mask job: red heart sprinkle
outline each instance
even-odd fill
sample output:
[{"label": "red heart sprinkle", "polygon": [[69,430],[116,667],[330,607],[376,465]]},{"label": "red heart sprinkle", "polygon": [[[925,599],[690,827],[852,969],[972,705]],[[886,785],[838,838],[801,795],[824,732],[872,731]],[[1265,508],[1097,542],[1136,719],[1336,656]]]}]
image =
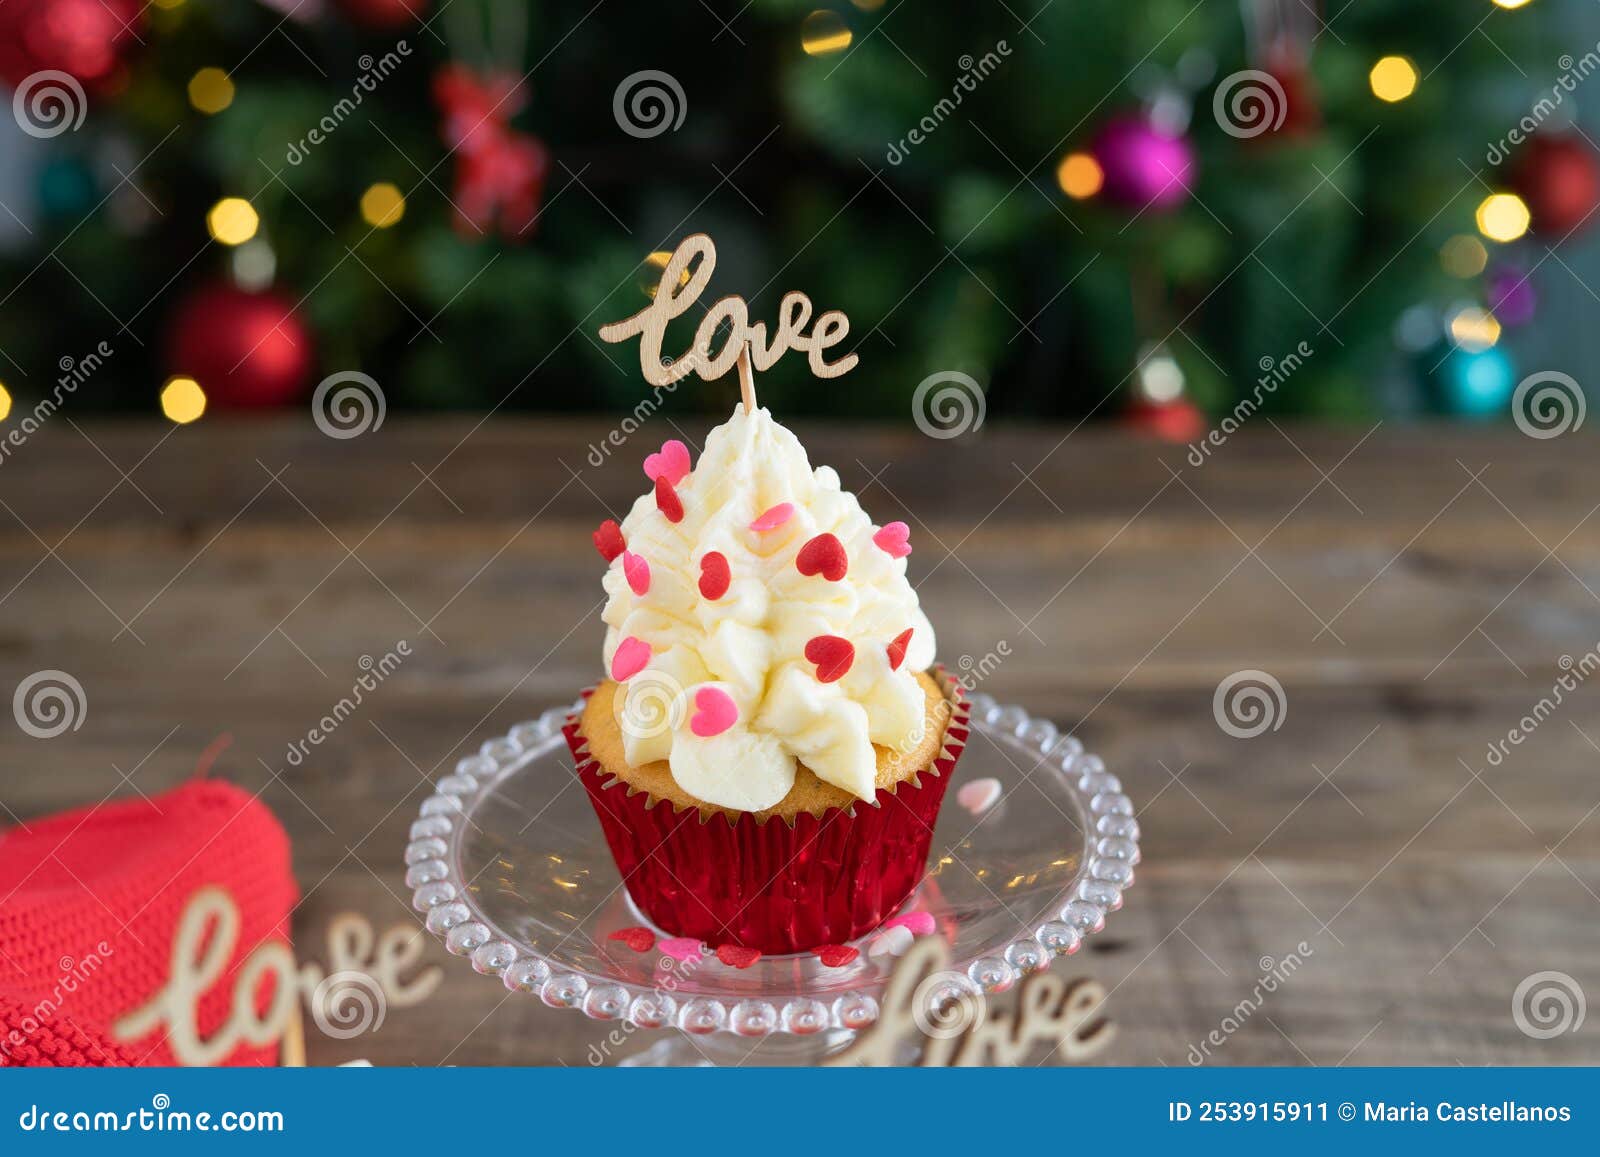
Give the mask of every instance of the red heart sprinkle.
[{"label": "red heart sprinkle", "polygon": [[642,926],[630,926],[612,932],[607,936],[607,940],[620,941],[636,953],[644,953],[654,947],[656,938],[651,930]]},{"label": "red heart sprinkle", "polygon": [[661,513],[671,522],[675,524],[681,522],[684,516],[684,510],[681,500],[672,484],[664,474],[656,478],[655,491],[656,504]]},{"label": "red heart sprinkle", "polygon": [[702,596],[709,600],[718,600],[728,591],[731,581],[731,573],[727,559],[721,552],[711,551],[702,557],[700,562],[701,574],[699,581],[699,589]]},{"label": "red heart sprinkle", "polygon": [[913,633],[913,628],[908,628],[888,644],[886,648],[889,664],[891,670],[898,670],[905,658],[907,649]]},{"label": "red heart sprinkle", "polygon": [[723,945],[716,948],[715,953],[719,961],[727,965],[741,970],[749,967],[761,958],[762,953],[755,949],[734,945]]},{"label": "red heart sprinkle", "polygon": [[831,968],[842,967],[856,960],[859,955],[859,949],[846,945],[827,945],[816,950],[816,954],[823,965]]},{"label": "red heart sprinkle", "polygon": [[606,562],[611,562],[625,550],[626,544],[618,522],[607,518],[593,533],[593,541],[597,550]]},{"label": "red heart sprinkle", "polygon": [[813,638],[805,644],[804,655],[807,660],[817,665],[817,679],[823,683],[829,683],[844,677],[853,663],[855,653],[853,645],[846,638],[830,635],[821,635]]},{"label": "red heart sprinkle", "polygon": [[848,559],[844,546],[837,537],[830,533],[822,533],[809,540],[799,551],[796,558],[796,567],[802,575],[811,576],[821,573],[827,581],[839,581],[845,577],[848,567]]}]

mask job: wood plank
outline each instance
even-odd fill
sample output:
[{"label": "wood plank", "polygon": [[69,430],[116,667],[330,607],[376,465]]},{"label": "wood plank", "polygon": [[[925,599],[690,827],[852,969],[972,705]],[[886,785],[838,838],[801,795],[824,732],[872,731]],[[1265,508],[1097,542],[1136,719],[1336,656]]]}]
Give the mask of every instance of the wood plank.
[{"label": "wood plank", "polygon": [[[1500,430],[1248,428],[1197,469],[1182,452],[1105,431],[986,429],[979,440],[942,444],[897,429],[803,430],[815,460],[834,463],[878,518],[913,524],[912,573],[952,668],[986,672],[981,689],[1073,727],[1125,782],[1146,830],[1138,885],[1090,950],[1058,967],[1102,979],[1123,1032],[1107,1062],[1179,1064],[1256,984],[1262,961],[1310,944],[1309,961],[1207,1059],[1216,1063],[1596,1063],[1593,1033],[1536,1041],[1515,1028],[1510,995],[1523,976],[1554,968],[1599,993],[1600,820],[1600,698],[1581,685],[1496,763],[1488,756],[1600,637],[1600,539],[1592,522],[1600,463],[1578,439],[1537,442]],[[598,672],[600,589],[587,532],[642,491],[643,433],[596,469],[584,457],[607,433],[600,422],[501,420],[387,422],[381,436],[336,443],[303,424],[49,427],[0,465],[0,653],[8,686],[43,666],[71,671],[89,696],[87,725],[48,743],[0,729],[0,804],[22,819],[131,789],[153,792],[180,781],[215,734],[236,737],[221,771],[263,795],[291,832],[305,899],[294,928],[309,955],[338,911],[411,921],[398,856],[425,785],[484,739],[569,698]],[[607,1029],[506,990],[431,946],[446,982],[424,1006],[392,1010],[380,1035],[340,1043],[310,1031],[313,1064],[366,1055],[385,1063],[581,1063]],[[380,656],[404,638],[414,654],[306,766],[288,766],[284,753],[353,683],[361,655]],[[1279,679],[1288,709],[1280,729],[1249,740],[1225,735],[1212,713],[1218,681],[1247,667]]]}]

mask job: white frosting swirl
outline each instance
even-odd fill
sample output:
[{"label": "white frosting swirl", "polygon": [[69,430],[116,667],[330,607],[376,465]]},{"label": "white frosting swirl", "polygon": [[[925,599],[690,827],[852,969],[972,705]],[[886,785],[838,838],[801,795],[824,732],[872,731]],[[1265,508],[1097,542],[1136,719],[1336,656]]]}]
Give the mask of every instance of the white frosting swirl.
[{"label": "white frosting swirl", "polygon": [[[821,779],[867,801],[875,795],[876,745],[906,748],[922,740],[925,697],[913,674],[933,663],[934,634],[906,577],[906,563],[873,542],[876,528],[830,467],[812,469],[800,442],[762,407],[749,415],[740,406],[726,423],[711,431],[696,467],[675,486],[685,514],[675,525],[658,508],[653,491],[639,498],[621,525],[628,551],[646,560],[651,578],[643,596],[633,592],[619,556],[605,575],[606,670],[622,641],[631,636],[650,646],[649,677],[632,676],[618,695],[626,757],[633,766],[666,758],[676,784],[707,803],[751,812],[775,805],[790,791],[800,761]],[[800,574],[795,558],[807,541],[829,532],[844,546],[849,566],[842,580]],[[635,684],[659,697],[663,684],[682,689],[671,727],[630,728],[626,725]],[[734,725],[708,739],[694,733],[695,692],[708,684],[728,693],[739,711]],[[843,637],[854,646],[854,661],[842,678],[824,683],[804,653],[809,640],[827,635]],[[711,550],[726,556],[732,578],[727,592],[713,601],[700,594],[701,560]],[[787,523],[762,533],[749,528],[759,515],[784,502],[795,508]],[[913,630],[903,663],[891,670],[887,647],[906,628]]]}]

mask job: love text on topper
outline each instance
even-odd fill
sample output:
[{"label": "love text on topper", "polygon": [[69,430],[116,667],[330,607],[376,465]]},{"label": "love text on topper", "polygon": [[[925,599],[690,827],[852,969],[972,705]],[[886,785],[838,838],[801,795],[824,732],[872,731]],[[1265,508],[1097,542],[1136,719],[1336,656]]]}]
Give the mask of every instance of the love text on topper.
[{"label": "love text on topper", "polygon": [[[700,323],[690,348],[677,358],[663,359],[662,348],[668,323],[685,313],[696,302],[709,283],[716,264],[715,244],[707,234],[695,234],[683,239],[666,262],[651,304],[630,318],[601,327],[599,337],[610,344],[639,336],[641,372],[650,385],[666,386],[694,372],[708,381],[719,378],[735,367],[746,350],[755,369],[765,371],[789,350],[806,352],[813,375],[833,379],[851,370],[860,359],[852,352],[832,362],[825,361],[826,351],[842,342],[850,330],[847,316],[840,310],[828,310],[812,319],[813,307],[807,295],[793,290],[784,294],[779,306],[777,323],[769,344],[765,322],[750,322],[746,300],[733,294],[713,302]],[[711,345],[724,322],[731,327],[719,350],[713,351]]]}]

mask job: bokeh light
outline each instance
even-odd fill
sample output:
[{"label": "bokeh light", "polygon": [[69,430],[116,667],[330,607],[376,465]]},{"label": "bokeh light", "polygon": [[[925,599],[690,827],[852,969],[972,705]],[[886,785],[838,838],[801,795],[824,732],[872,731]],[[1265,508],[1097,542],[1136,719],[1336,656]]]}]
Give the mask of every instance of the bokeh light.
[{"label": "bokeh light", "polygon": [[206,396],[197,381],[189,377],[173,377],[168,380],[160,393],[160,403],[163,414],[170,420],[180,425],[191,423],[202,416],[206,407]]},{"label": "bokeh light", "polygon": [[1415,65],[1404,56],[1388,55],[1380,59],[1372,68],[1369,74],[1369,84],[1374,95],[1385,102],[1393,103],[1406,99],[1415,91],[1419,78]]},{"label": "bokeh light", "polygon": [[838,13],[825,9],[812,11],[804,20],[801,27],[801,42],[803,50],[807,55],[816,56],[828,55],[848,48],[852,41],[852,33]]},{"label": "bokeh light", "polygon": [[187,89],[190,106],[203,113],[213,115],[227,109],[234,99],[235,91],[234,85],[227,73],[222,68],[206,67],[196,72],[188,83]]},{"label": "bokeh light", "polygon": [[1057,173],[1058,185],[1066,195],[1075,199],[1084,199],[1094,196],[1102,187],[1104,178],[1103,169],[1094,157],[1088,153],[1074,152],[1064,157],[1058,166]]},{"label": "bokeh light", "polygon": [[1503,243],[1514,241],[1525,234],[1530,224],[1530,214],[1526,205],[1520,197],[1511,193],[1495,193],[1485,198],[1478,207],[1475,214],[1477,226],[1482,234],[1492,240]]},{"label": "bokeh light", "polygon": [[249,201],[238,197],[228,197],[217,202],[207,214],[207,226],[212,237],[220,243],[228,245],[239,245],[251,239],[256,233],[259,226],[259,217]]},{"label": "bokeh light", "polygon": [[405,198],[397,186],[388,182],[380,182],[367,187],[360,200],[360,210],[364,221],[377,228],[386,228],[400,222],[405,210]]},{"label": "bokeh light", "polygon": [[4,421],[8,417],[12,407],[12,399],[10,393],[2,383],[0,383],[0,421]]},{"label": "bokeh light", "polygon": [[1452,340],[1461,348],[1469,352],[1480,352],[1492,347],[1498,342],[1501,332],[1501,325],[1492,313],[1484,309],[1473,306],[1460,309],[1450,318],[1449,329]]},{"label": "bokeh light", "polygon": [[1478,238],[1469,234],[1458,234],[1448,239],[1441,248],[1440,255],[1441,264],[1447,273],[1460,278],[1470,278],[1482,273],[1487,263],[1487,249]]}]

